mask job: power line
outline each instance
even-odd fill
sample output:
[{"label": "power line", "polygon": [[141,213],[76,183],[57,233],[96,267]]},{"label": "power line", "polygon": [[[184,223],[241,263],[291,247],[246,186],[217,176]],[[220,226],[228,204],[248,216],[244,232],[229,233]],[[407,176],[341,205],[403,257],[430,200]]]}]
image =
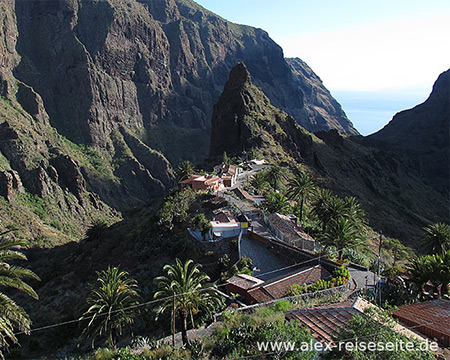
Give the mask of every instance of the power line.
[{"label": "power line", "polygon": [[[28,331],[23,331],[15,333],[14,335],[29,334],[39,331],[46,330],[58,327],[72,324],[87,320],[90,320],[94,317],[99,317],[108,315],[113,314],[117,312],[125,311],[146,306],[173,298],[173,295],[163,298],[156,299],[121,309],[116,310],[86,317],[84,317],[67,321],[31,329]],[[261,276],[266,275],[302,265],[321,258],[322,256],[318,255],[316,258],[312,258],[308,260],[288,266],[260,274],[257,275]],[[205,291],[212,289],[216,289],[227,285],[226,283],[212,287],[208,287],[180,294],[175,294],[176,297],[187,295],[198,292]],[[362,243],[358,243],[346,248],[350,248],[358,245]],[[335,250],[339,252],[339,249]],[[344,248],[340,249],[343,250]]]}]

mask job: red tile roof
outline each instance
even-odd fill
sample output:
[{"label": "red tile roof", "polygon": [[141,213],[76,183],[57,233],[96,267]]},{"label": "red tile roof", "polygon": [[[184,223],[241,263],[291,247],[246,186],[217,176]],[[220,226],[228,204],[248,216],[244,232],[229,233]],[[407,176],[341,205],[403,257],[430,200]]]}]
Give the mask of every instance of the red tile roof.
[{"label": "red tile roof", "polygon": [[354,315],[361,314],[359,311],[353,308],[338,309],[329,309],[309,310],[302,312],[298,312],[285,315],[290,320],[295,320],[300,322],[304,326],[308,327],[308,328],[315,339],[321,342],[332,342],[335,337],[340,330],[348,326]]},{"label": "red tile roof", "polygon": [[440,342],[446,346],[450,346],[450,300],[439,299],[415,304],[402,306],[396,310],[393,314],[395,318],[409,326],[424,325],[414,328],[419,332],[431,338],[435,338]]},{"label": "red tile roof", "polygon": [[228,175],[230,176],[234,176],[236,172],[237,168],[235,167],[237,166],[231,165],[224,167],[223,173]]},{"label": "red tile roof", "polygon": [[327,304],[322,307],[309,309],[305,309],[290,311],[286,313],[286,320],[292,320],[299,321],[301,325],[306,326],[309,330],[315,339],[321,342],[333,342],[336,335],[342,329],[347,327],[349,323],[355,315],[363,315],[363,312],[359,308],[359,299],[354,300],[348,299],[342,302],[333,304]]},{"label": "red tile roof", "polygon": [[209,185],[215,182],[220,180],[220,177],[216,176],[211,176],[206,177],[205,185]]},{"label": "red tile roof", "polygon": [[283,236],[290,240],[292,242],[296,243],[299,239],[307,241],[314,242],[314,239],[298,226],[290,219],[286,216],[281,214],[275,213],[268,213],[267,216],[268,221],[283,234]]},{"label": "red tile roof", "polygon": [[192,183],[195,179],[202,177],[201,175],[193,175],[189,178],[179,182],[179,184],[188,184]]},{"label": "red tile roof", "polygon": [[253,298],[256,303],[266,302],[268,301],[285,297],[292,284],[305,285],[313,284],[321,279],[331,277],[331,273],[321,265],[317,265],[311,268],[297,270],[281,277],[270,280],[258,287],[249,291],[249,295]]},{"label": "red tile roof", "polygon": [[263,281],[254,277],[244,274],[237,274],[225,282],[228,284],[234,285],[242,289],[247,290],[259,285],[263,283]]},{"label": "red tile roof", "polygon": [[236,188],[232,190],[241,200],[244,200],[253,201],[253,197],[246,191],[243,189],[240,188]]}]

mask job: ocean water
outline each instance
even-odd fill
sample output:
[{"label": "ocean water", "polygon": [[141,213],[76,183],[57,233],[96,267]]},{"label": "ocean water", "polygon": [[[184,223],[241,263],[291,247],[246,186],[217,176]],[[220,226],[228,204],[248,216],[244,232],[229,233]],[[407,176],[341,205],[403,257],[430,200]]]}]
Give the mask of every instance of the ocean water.
[{"label": "ocean water", "polygon": [[347,116],[352,122],[355,128],[363,135],[369,135],[383,128],[393,117],[396,113],[413,107],[425,101],[429,94],[430,90],[420,89],[404,89],[400,90],[368,91],[348,91],[336,90],[331,93],[341,105]]}]

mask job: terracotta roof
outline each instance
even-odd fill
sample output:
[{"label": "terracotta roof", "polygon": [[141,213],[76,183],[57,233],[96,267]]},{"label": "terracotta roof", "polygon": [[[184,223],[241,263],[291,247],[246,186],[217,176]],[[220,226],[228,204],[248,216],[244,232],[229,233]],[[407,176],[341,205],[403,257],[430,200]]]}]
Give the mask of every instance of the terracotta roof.
[{"label": "terracotta roof", "polygon": [[303,285],[307,284],[308,285],[317,282],[318,280],[327,278],[331,276],[331,273],[321,265],[317,265],[311,268],[306,268],[298,269],[288,274],[268,281],[256,288],[249,291],[249,294],[257,303],[264,302],[285,297],[290,287],[294,284]]},{"label": "terracotta roof", "polygon": [[326,304],[316,308],[308,309],[293,310],[286,313],[286,319],[291,320],[299,321],[301,325],[306,326],[309,330],[314,338],[321,342],[333,342],[335,336],[340,330],[348,326],[354,315],[364,315],[361,309],[360,298],[355,299],[357,300],[347,299],[342,302],[331,304]]},{"label": "terracotta roof", "polygon": [[286,216],[278,213],[272,214],[267,214],[267,218],[271,224],[275,227],[286,237],[293,242],[297,241],[301,239],[314,242],[315,240],[294,223],[293,221]]},{"label": "terracotta roof", "polygon": [[204,179],[206,179],[205,184],[208,185],[212,184],[214,182],[220,180],[220,177],[216,176],[208,176]]},{"label": "terracotta roof", "polygon": [[223,173],[228,175],[233,176],[235,175],[237,169],[236,166],[232,165],[228,165],[230,166],[226,166],[223,170]]},{"label": "terracotta roof", "polygon": [[218,222],[225,223],[232,222],[236,222],[235,216],[228,212],[225,212],[221,211],[214,215],[214,220]]},{"label": "terracotta roof", "polygon": [[238,274],[225,281],[228,283],[226,284],[231,284],[243,289],[246,290],[250,289],[263,283],[263,280],[244,274]]},{"label": "terracotta roof", "polygon": [[435,338],[446,346],[450,346],[450,300],[439,299],[415,304],[402,306],[396,310],[393,314],[395,318],[409,326],[424,325],[414,329],[419,332],[432,338]]},{"label": "terracotta roof", "polygon": [[238,188],[236,188],[232,190],[241,200],[246,200],[253,201],[253,197],[246,191],[244,189]]},{"label": "terracotta roof", "polygon": [[187,184],[191,183],[198,178],[200,178],[203,176],[199,175],[193,175],[189,178],[179,182],[179,184]]},{"label": "terracotta roof", "polygon": [[354,315],[363,314],[357,309],[350,307],[348,308],[318,309],[299,311],[286,314],[286,318],[289,320],[295,320],[300,322],[304,326],[308,327],[313,337],[320,342],[332,342],[337,333],[342,329],[348,326]]}]

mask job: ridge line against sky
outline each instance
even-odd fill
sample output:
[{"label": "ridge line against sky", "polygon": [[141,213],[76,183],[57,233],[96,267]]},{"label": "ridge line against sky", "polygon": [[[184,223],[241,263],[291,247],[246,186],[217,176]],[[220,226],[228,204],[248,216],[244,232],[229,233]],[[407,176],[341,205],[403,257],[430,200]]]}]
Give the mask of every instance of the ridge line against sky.
[{"label": "ridge line against sky", "polygon": [[450,47],[446,46],[450,32],[450,0],[380,0],[376,2],[364,0],[320,0],[316,1],[294,0],[196,0],[203,7],[230,21],[264,29],[274,41],[282,47],[286,57],[299,57],[311,67],[341,104],[349,117],[361,133],[366,135],[379,129],[389,121],[396,112],[412,107],[426,100],[438,75],[450,67]]}]

